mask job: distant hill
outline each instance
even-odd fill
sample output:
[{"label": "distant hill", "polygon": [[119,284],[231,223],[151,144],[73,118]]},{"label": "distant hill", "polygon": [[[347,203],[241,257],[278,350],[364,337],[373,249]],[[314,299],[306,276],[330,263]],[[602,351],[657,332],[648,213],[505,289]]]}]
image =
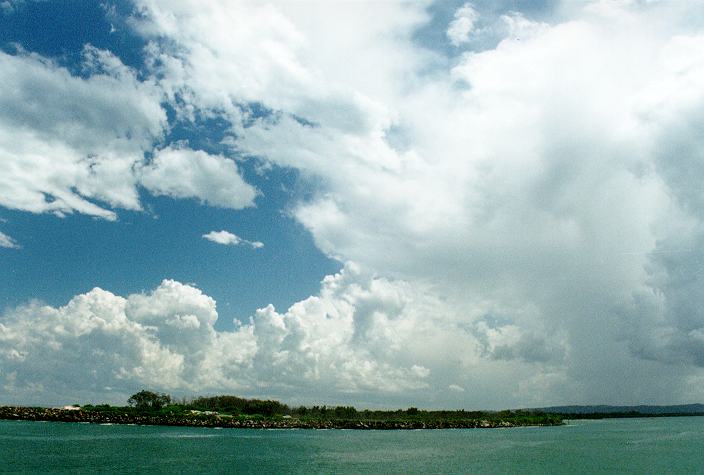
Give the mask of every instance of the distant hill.
[{"label": "distant hill", "polygon": [[570,415],[581,414],[618,414],[635,413],[647,415],[686,414],[691,414],[704,415],[704,404],[695,404],[673,405],[665,405],[661,406],[657,405],[619,406],[601,405],[583,405],[561,406],[554,406],[533,409],[550,413]]}]

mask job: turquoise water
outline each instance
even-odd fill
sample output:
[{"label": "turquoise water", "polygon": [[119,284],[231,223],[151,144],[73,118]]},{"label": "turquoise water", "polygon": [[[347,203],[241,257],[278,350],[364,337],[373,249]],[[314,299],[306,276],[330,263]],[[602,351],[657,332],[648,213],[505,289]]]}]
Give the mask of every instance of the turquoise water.
[{"label": "turquoise water", "polygon": [[704,417],[687,418],[617,419],[594,421],[573,421],[563,427],[407,431],[277,430],[214,429],[0,421],[0,471],[41,472],[120,472],[203,473],[226,472],[275,473],[287,472],[360,473],[444,473],[495,472],[499,473],[580,472],[695,473],[704,469]]}]

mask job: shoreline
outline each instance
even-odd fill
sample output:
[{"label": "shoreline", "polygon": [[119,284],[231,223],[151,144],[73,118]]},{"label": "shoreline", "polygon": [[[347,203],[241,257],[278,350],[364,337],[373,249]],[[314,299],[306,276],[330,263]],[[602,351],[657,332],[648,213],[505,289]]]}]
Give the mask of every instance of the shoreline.
[{"label": "shoreline", "polygon": [[349,419],[322,419],[318,420],[291,418],[241,418],[219,415],[159,415],[118,413],[107,413],[92,411],[16,406],[1,406],[0,411],[0,420],[17,420],[106,424],[137,425],[220,428],[261,429],[343,429],[366,430],[407,430],[430,429],[504,428],[532,426],[552,426],[563,425],[562,419],[538,424],[518,423],[506,420],[476,419],[444,420],[371,420]]}]

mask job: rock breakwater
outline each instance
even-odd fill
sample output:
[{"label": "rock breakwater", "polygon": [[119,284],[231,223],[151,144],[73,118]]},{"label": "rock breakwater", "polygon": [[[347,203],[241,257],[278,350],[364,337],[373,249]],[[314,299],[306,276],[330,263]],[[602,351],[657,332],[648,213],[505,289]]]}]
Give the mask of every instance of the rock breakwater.
[{"label": "rock breakwater", "polygon": [[525,425],[559,425],[561,421],[536,424],[525,424],[504,420],[473,419],[455,420],[389,420],[323,419],[275,418],[239,418],[225,415],[181,414],[174,415],[166,414],[154,415],[112,411],[108,412],[30,407],[6,406],[0,408],[0,419],[11,420],[43,421],[108,424],[122,424],[235,428],[268,429],[339,429],[384,430],[447,429],[474,428],[490,428],[513,427]]}]

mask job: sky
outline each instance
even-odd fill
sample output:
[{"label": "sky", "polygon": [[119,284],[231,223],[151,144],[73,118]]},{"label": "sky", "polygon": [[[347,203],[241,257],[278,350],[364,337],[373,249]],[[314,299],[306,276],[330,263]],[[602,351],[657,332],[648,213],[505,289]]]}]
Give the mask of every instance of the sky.
[{"label": "sky", "polygon": [[352,404],[356,406],[491,409],[571,404],[672,404],[704,401],[704,135],[704,10],[688,2],[633,1],[491,1],[278,2],[167,0],[72,1],[0,0],[0,403],[11,404],[122,403],[142,387],[181,396],[225,394],[278,399],[290,404]]}]

